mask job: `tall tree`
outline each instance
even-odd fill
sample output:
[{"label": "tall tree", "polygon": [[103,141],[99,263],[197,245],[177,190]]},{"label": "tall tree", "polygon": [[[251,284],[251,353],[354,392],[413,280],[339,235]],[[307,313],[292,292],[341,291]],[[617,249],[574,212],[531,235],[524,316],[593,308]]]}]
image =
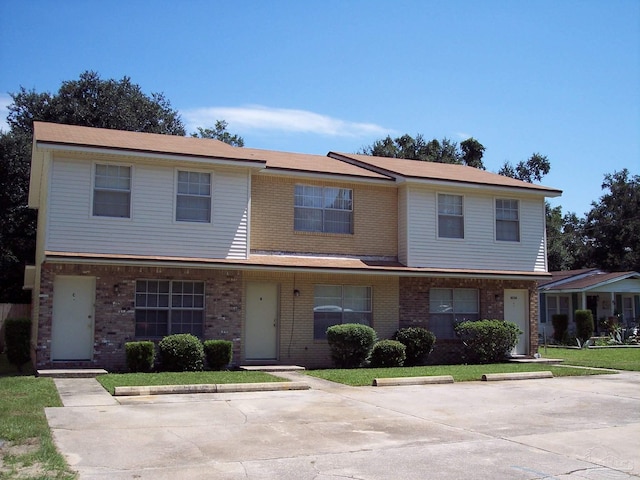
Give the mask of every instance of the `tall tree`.
[{"label": "tall tree", "polygon": [[140,86],[132,83],[129,77],[124,77],[118,81],[112,79],[102,80],[97,72],[87,71],[80,75],[78,80],[64,81],[56,94],[40,93],[21,87],[18,93],[12,94],[13,102],[9,107],[8,123],[12,131],[32,132],[34,120],[49,121],[66,124],[164,134],[185,135],[185,128],[176,110],[172,109],[169,101],[160,93],[153,93],[149,96],[143,93]]},{"label": "tall tree", "polygon": [[506,161],[498,172],[499,174],[531,183],[535,181],[541,181],[544,176],[550,172],[550,163],[547,157],[539,154],[540,153],[534,153],[526,162],[521,161],[514,167],[510,162]]},{"label": "tall tree", "polygon": [[588,240],[587,245],[589,257],[593,265],[603,269],[613,271],[617,270],[624,271],[631,270],[640,272],[640,175],[632,175],[626,168],[620,171],[605,175],[601,189],[609,191],[601,196],[598,202],[592,202],[592,208],[586,217],[584,225],[584,233]]},{"label": "tall tree", "polygon": [[460,147],[462,151],[462,160],[465,165],[485,170],[482,160],[484,154],[485,148],[479,141],[472,137],[461,142]]},{"label": "tall tree", "polygon": [[232,134],[227,131],[227,122],[223,120],[216,120],[214,128],[206,128],[198,127],[196,132],[195,132],[190,135],[193,137],[215,139],[236,147],[244,147],[244,139],[240,136],[236,134]]},{"label": "tall tree", "polygon": [[584,220],[578,218],[575,213],[569,212],[563,216],[561,206],[551,208],[548,202],[545,203],[546,215],[546,226],[548,270],[555,271],[578,269],[589,265],[585,250],[586,244],[583,233]]},{"label": "tall tree", "polygon": [[29,301],[29,295],[22,290],[22,280],[24,265],[34,261],[36,218],[35,213],[27,208],[28,187],[33,127],[33,121],[46,121],[96,127],[167,134],[185,135],[184,126],[178,114],[162,94],[153,93],[149,96],[143,93],[140,87],[125,77],[121,80],[102,80],[97,73],[88,71],[81,74],[79,80],[64,81],[57,93],[40,93],[22,88],[12,96],[14,102],[9,106],[8,123],[11,130],[0,133],[0,233],[0,302],[19,303]]},{"label": "tall tree", "polygon": [[390,136],[377,140],[373,144],[363,147],[358,153],[377,156],[408,159],[451,164],[462,164],[478,168],[484,169],[482,158],[485,147],[472,137],[459,144],[444,137],[440,142],[436,139],[427,142],[421,134],[417,134],[415,138],[410,135],[406,134],[394,139]]}]

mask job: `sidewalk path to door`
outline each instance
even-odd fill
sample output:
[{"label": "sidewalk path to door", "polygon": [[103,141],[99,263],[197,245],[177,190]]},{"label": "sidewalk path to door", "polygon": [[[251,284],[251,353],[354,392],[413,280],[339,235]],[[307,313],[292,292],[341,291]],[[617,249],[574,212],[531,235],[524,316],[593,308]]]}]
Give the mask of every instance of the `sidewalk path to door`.
[{"label": "sidewalk path to door", "polygon": [[608,375],[499,382],[471,382],[437,385],[386,387],[346,387],[292,372],[286,374],[290,379],[309,382],[312,390],[239,393],[163,395],[142,397],[110,397],[94,379],[55,379],[65,406],[45,410],[56,444],[82,479],[222,479],[335,480],[348,478],[364,480],[483,479],[627,479],[640,477],[640,373],[630,372]]}]

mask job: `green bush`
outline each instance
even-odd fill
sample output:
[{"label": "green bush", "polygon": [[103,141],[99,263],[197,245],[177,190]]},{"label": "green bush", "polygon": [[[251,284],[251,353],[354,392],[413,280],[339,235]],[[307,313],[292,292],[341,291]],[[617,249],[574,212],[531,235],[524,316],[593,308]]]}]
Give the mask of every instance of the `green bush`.
[{"label": "green bush", "polygon": [[155,358],[155,346],[153,342],[149,341],[139,341],[135,342],[129,342],[125,343],[125,350],[127,367],[130,372],[149,372],[153,370]]},{"label": "green bush", "polygon": [[406,355],[405,366],[411,366],[420,365],[424,363],[432,350],[436,339],[435,335],[431,332],[421,327],[410,327],[398,330],[394,336],[394,339],[402,343],[406,349]]},{"label": "green bush", "polygon": [[564,314],[552,314],[553,335],[553,339],[558,343],[562,343],[565,339],[567,335],[568,325],[568,315]]},{"label": "green bush", "polygon": [[5,344],[7,359],[10,363],[16,366],[20,373],[22,370],[22,366],[30,361],[31,320],[28,318],[16,318],[14,319],[6,319],[5,324]]},{"label": "green bush", "polygon": [[360,366],[366,361],[377,338],[375,332],[371,327],[360,324],[342,324],[332,326],[327,329],[327,338],[331,353],[331,357],[336,367],[341,368],[355,368]]},{"label": "green bush", "polygon": [[205,356],[207,363],[212,370],[222,370],[231,363],[232,359],[233,342],[226,340],[207,340],[203,343]]},{"label": "green bush", "polygon": [[163,338],[158,345],[158,349],[160,361],[160,365],[163,370],[176,372],[183,371],[199,371],[203,370],[204,364],[204,351],[202,343],[198,338],[190,334],[175,334]]},{"label": "green bush", "polygon": [[462,339],[465,351],[465,358],[468,363],[480,363],[480,364],[501,362],[507,359],[518,340],[518,336],[521,332],[517,325],[511,322],[499,320],[482,320],[478,321],[465,321],[455,326],[456,332]]},{"label": "green bush", "polygon": [[587,340],[593,335],[594,329],[594,323],[592,311],[587,309],[588,310],[576,310],[574,314],[576,325],[576,335],[579,340],[583,343]]},{"label": "green bush", "polygon": [[373,345],[370,357],[370,365],[373,367],[400,367],[404,365],[406,357],[405,349],[406,350],[405,345],[398,341],[394,340],[380,340]]}]

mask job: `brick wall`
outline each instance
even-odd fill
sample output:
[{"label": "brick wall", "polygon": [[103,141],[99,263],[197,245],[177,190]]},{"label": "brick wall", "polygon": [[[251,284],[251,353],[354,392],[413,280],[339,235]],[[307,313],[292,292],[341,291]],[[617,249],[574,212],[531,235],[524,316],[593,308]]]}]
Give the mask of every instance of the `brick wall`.
[{"label": "brick wall", "polygon": [[[397,257],[397,188],[344,182],[322,182],[303,179],[299,180],[265,175],[256,175],[252,179],[251,251],[274,251],[349,255]],[[294,232],[294,190],[296,184],[331,186],[353,189],[354,234],[326,234],[314,232]]]},{"label": "brick wall", "polygon": [[[478,290],[480,319],[504,319],[504,289],[520,289],[528,291],[529,301],[528,309],[529,321],[529,339],[528,352],[533,353],[537,352],[538,344],[538,316],[537,285],[536,281],[516,280],[502,280],[455,278],[446,279],[415,277],[402,277],[400,281],[399,306],[399,322],[400,328],[417,326],[429,329],[429,292],[431,288],[470,288]],[[436,346],[429,359],[429,363],[458,363],[462,352],[460,342],[456,340],[436,340]]]},{"label": "brick wall", "polygon": [[[39,300],[38,331],[36,349],[36,364],[38,368],[99,367],[115,371],[126,370],[124,344],[129,341],[142,340],[135,337],[135,282],[139,279],[204,281],[206,286],[204,337],[234,341],[234,358],[240,358],[242,313],[242,273],[237,271],[119,266],[72,265],[45,265],[42,270],[41,293]],[[51,362],[51,335],[55,278],[58,275],[74,275],[96,277],[96,296],[95,301],[93,359],[87,362]]]},{"label": "brick wall", "polygon": [[[481,318],[503,318],[504,306],[504,289],[526,289],[529,293],[530,339],[529,352],[537,352],[537,295],[535,282],[459,279],[403,278],[368,275],[348,275],[282,272],[263,272],[122,266],[45,264],[42,269],[41,288],[38,304],[36,362],[37,368],[99,367],[114,371],[126,370],[124,347],[126,342],[135,340],[135,281],[141,279],[205,281],[206,288],[204,338],[226,339],[234,342],[234,365],[245,364],[246,355],[244,351],[245,319],[244,291],[248,282],[265,282],[278,284],[279,290],[279,315],[277,329],[277,363],[302,365],[310,368],[327,367],[331,365],[328,343],[324,340],[315,340],[313,334],[314,285],[318,284],[333,285],[360,285],[372,287],[373,325],[380,338],[390,338],[399,327],[418,326],[429,328],[429,288],[475,288],[479,290]],[[51,362],[51,326],[53,310],[53,289],[57,275],[77,275],[96,278],[96,291],[93,360],[85,362]],[[431,358],[431,362],[452,363],[460,359],[459,342],[439,340]],[[299,290],[299,296],[294,296],[294,290]]]},{"label": "brick wall", "polygon": [[[280,286],[280,314],[278,328],[278,363],[302,365],[308,368],[331,367],[331,361],[328,343],[324,340],[314,340],[313,328],[314,286],[318,284],[325,285],[359,285],[372,287],[373,317],[373,327],[381,338],[390,338],[397,329],[398,321],[398,279],[379,276],[322,274],[304,273],[245,272],[244,277],[245,282],[273,282]],[[294,296],[294,290],[299,290],[299,296]]]}]

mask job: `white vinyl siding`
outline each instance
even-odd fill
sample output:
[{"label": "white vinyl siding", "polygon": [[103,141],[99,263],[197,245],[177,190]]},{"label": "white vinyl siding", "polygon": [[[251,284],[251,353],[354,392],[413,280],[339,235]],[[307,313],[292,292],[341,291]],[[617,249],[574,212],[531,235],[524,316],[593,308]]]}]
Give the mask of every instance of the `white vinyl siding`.
[{"label": "white vinyl siding", "polygon": [[210,223],[191,223],[175,222],[175,204],[174,193],[175,171],[173,167],[147,164],[136,165],[132,178],[131,219],[126,221],[107,217],[93,217],[91,213],[92,191],[92,166],[87,160],[54,159],[51,170],[51,185],[48,201],[48,227],[45,249],[50,251],[185,257],[198,258],[234,258],[243,259],[248,257],[248,233],[250,186],[249,172],[243,169],[217,168],[211,170],[212,186],[212,207]]},{"label": "white vinyl siding", "polygon": [[409,265],[408,252],[408,219],[407,189],[402,185],[399,189],[398,198],[398,258],[400,262],[406,265]]},{"label": "white vinyl siding", "polygon": [[495,240],[495,196],[489,192],[485,194],[476,190],[460,190],[460,195],[464,195],[464,210],[465,224],[464,239],[451,242],[438,239],[436,226],[438,222],[437,193],[433,188],[413,185],[406,187],[406,200],[401,197],[400,201],[406,201],[407,221],[404,232],[399,232],[399,239],[406,235],[407,241],[407,266],[414,267],[472,270],[470,269],[491,270],[545,272],[546,268],[545,254],[544,199],[540,197],[519,197],[520,232],[521,242],[499,242]]}]

